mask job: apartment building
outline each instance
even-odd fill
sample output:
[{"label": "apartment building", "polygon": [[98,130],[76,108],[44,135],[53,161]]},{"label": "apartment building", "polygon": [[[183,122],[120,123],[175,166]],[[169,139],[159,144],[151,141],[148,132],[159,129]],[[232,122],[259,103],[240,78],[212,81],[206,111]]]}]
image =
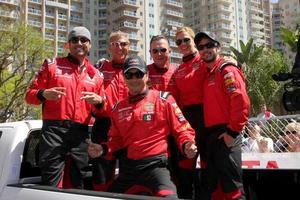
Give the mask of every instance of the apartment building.
[{"label": "apartment building", "polygon": [[28,24],[41,30],[44,39],[52,42],[53,48],[49,46],[49,50],[53,50],[56,56],[66,52],[64,45],[67,41],[67,34],[72,27],[84,25],[90,30],[92,37],[92,48],[90,52],[90,61],[95,62],[100,58],[109,58],[108,45],[108,37],[111,32],[119,30],[128,33],[131,42],[130,53],[139,55],[145,58],[148,63],[152,62],[149,50],[150,39],[153,35],[164,34],[170,38],[170,44],[172,49],[171,58],[171,62],[177,64],[181,62],[182,55],[178,51],[174,38],[177,28],[184,26],[183,21],[183,4],[181,0],[0,0],[0,17],[10,18],[14,20],[22,20]]},{"label": "apartment building", "polygon": [[185,23],[192,27],[196,31],[207,31],[214,32],[221,43],[223,53],[230,53],[230,46],[240,49],[239,42],[241,39],[245,44],[251,37],[254,39],[254,43],[258,45],[264,45],[270,47],[272,46],[271,37],[271,15],[270,4],[268,0],[200,0],[193,0],[186,3],[185,8],[186,9],[185,16]]},{"label": "apartment building", "polygon": [[288,46],[285,46],[282,41],[280,37],[280,27],[283,26],[287,28],[292,31],[294,31],[299,27],[300,23],[300,1],[298,0],[280,0],[276,3],[272,4],[273,8],[273,22],[274,26],[273,29],[274,33],[273,35],[274,39],[273,43],[275,48],[283,52],[287,57],[287,58],[293,62],[294,60],[295,53],[291,52],[291,51]]},{"label": "apartment building", "polygon": [[103,6],[99,6],[98,11],[100,16],[99,20],[98,43],[100,44],[98,52],[98,58],[103,57],[110,58],[107,49],[107,38],[112,31],[120,30],[129,34],[130,42],[131,42],[130,53],[140,55],[145,59],[147,63],[152,63],[149,51],[150,47],[150,40],[153,35],[164,34],[170,38],[170,44],[172,49],[171,58],[171,63],[180,63],[182,57],[177,48],[174,37],[177,28],[183,26],[183,4],[178,0],[115,0],[109,1],[103,0],[99,0]]},{"label": "apartment building", "polygon": [[272,6],[272,21],[273,27],[272,25],[273,31],[272,30],[273,40],[273,47],[283,53],[284,53],[284,45],[280,37],[280,29],[283,25],[282,12],[281,8],[279,7],[279,3],[273,3]]}]

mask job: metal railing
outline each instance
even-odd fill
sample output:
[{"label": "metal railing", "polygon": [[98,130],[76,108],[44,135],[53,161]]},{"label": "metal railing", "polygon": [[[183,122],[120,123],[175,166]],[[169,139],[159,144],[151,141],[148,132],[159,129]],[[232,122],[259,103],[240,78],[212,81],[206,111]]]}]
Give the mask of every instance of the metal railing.
[{"label": "metal railing", "polygon": [[265,153],[274,152],[278,153],[285,152],[300,152],[300,115],[287,115],[285,116],[279,116],[273,117],[267,120],[262,120],[257,118],[253,118],[249,119],[249,123],[242,132],[243,136],[243,142],[242,149],[243,153],[247,153],[251,152],[258,153]]}]

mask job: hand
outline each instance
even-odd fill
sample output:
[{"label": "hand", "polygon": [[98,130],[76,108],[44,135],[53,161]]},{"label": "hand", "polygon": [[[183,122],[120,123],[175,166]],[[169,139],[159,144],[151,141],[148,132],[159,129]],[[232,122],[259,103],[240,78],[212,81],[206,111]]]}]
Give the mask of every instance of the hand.
[{"label": "hand", "polygon": [[225,132],[221,134],[218,138],[219,139],[223,138],[224,141],[227,147],[232,147],[234,143],[234,138]]},{"label": "hand", "polygon": [[88,138],[86,141],[88,145],[88,146],[87,150],[89,155],[91,158],[95,158],[100,157],[103,153],[103,149],[101,145],[91,142],[90,138],[89,140]]},{"label": "hand", "polygon": [[93,92],[82,92],[82,96],[83,95],[80,99],[82,100],[86,100],[87,103],[95,105],[97,104],[101,104],[103,102],[103,98],[95,93]]},{"label": "hand", "polygon": [[260,152],[264,152],[263,153],[271,151],[268,149],[268,141],[265,139],[261,139],[257,141],[257,142]]},{"label": "hand", "polygon": [[187,142],[184,146],[184,152],[188,159],[189,158],[193,158],[195,157],[197,153],[197,149],[196,145],[191,142]]},{"label": "hand", "polygon": [[97,69],[99,66],[99,68],[102,67],[105,62],[109,62],[110,61],[105,58],[103,58],[99,59],[96,63],[97,67],[98,65]]},{"label": "hand", "polygon": [[56,100],[60,99],[62,95],[66,95],[65,90],[66,92],[66,88],[64,87],[52,87],[54,88],[45,89],[43,92],[43,97],[47,99],[48,100]]}]

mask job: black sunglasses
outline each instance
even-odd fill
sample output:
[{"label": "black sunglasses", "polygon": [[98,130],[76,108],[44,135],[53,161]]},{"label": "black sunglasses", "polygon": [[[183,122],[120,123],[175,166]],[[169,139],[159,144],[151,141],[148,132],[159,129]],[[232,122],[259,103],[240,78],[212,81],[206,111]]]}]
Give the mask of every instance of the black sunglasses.
[{"label": "black sunglasses", "polygon": [[215,42],[209,42],[209,43],[202,45],[198,44],[200,45],[197,45],[197,49],[199,50],[203,50],[206,46],[207,49],[211,49],[212,48],[217,47],[218,44]]},{"label": "black sunglasses", "polygon": [[124,47],[128,45],[130,43],[126,42],[111,42],[110,44],[113,46],[118,47],[119,46]]},{"label": "black sunglasses", "polygon": [[295,131],[289,132],[291,131],[286,131],[286,134],[297,134],[297,132]]},{"label": "black sunglasses", "polygon": [[127,80],[132,79],[134,78],[132,77],[136,77],[138,79],[142,79],[144,76],[146,74],[140,71],[138,71],[133,73],[131,72],[126,72],[124,75]]},{"label": "black sunglasses", "polygon": [[156,49],[152,49],[152,52],[155,54],[160,53],[158,52],[166,53],[167,49],[165,48],[158,48]]},{"label": "black sunglasses", "polygon": [[74,44],[78,43],[79,41],[83,44],[90,41],[90,40],[84,37],[74,37],[69,40],[69,41]]},{"label": "black sunglasses", "polygon": [[183,43],[181,42],[187,43],[192,39],[189,38],[185,38],[181,39],[177,39],[175,42],[177,46],[179,46]]}]

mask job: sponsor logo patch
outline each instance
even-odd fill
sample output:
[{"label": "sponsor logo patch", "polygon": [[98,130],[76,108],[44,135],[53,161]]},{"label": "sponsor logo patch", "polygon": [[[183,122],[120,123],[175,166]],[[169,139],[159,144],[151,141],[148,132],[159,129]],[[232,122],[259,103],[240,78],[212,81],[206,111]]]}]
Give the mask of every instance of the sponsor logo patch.
[{"label": "sponsor logo patch", "polygon": [[153,119],[153,115],[151,114],[144,114],[143,116],[143,120],[147,122],[148,121],[152,121]]},{"label": "sponsor logo patch", "polygon": [[144,105],[144,110],[148,112],[150,112],[154,111],[154,104],[149,102]]}]

